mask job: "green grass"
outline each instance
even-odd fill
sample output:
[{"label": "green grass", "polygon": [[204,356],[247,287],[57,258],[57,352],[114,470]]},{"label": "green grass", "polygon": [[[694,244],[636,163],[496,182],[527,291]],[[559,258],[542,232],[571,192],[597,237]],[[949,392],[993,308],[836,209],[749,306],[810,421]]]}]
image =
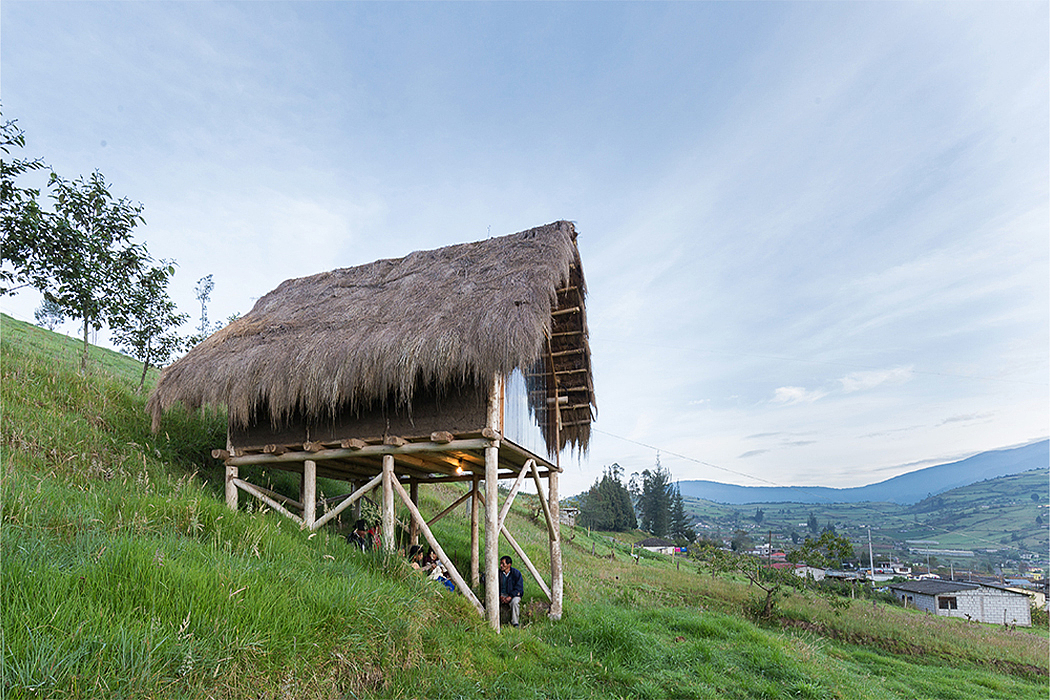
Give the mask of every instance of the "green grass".
[{"label": "green grass", "polygon": [[[781,620],[758,627],[741,614],[753,591],[741,582],[697,573],[695,563],[645,553],[633,559],[629,543],[641,537],[564,529],[565,615],[561,622],[549,622],[535,604],[543,596],[527,576],[524,626],[494,634],[465,600],[418,576],[399,557],[357,552],[346,545],[337,527],[309,535],[273,513],[228,511],[223,502],[219,467],[208,451],[226,442],[223,417],[168,413],[159,434],[151,435],[142,397],[134,392],[140,366],[119,354],[93,349],[90,375],[78,376],[76,342],[3,317],[0,321],[0,397],[2,401],[2,483],[0,487],[0,575],[3,698],[358,698],[367,697],[656,698],[1046,698],[1048,634],[961,623],[861,601],[841,612],[814,595],[794,593],[780,601]],[[547,539],[532,496],[518,495],[509,527],[545,576]],[[462,507],[435,525],[436,536],[464,570],[469,556],[468,512]],[[463,487],[421,488],[421,510],[436,515]],[[252,476],[295,495],[295,480],[285,473],[260,471]],[[321,489],[334,494],[349,487],[326,481]]]}]

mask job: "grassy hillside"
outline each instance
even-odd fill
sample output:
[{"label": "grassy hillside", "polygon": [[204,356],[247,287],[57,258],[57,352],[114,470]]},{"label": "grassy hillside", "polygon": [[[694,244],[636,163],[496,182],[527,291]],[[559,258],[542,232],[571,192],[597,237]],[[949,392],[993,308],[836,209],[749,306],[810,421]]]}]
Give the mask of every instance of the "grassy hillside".
[{"label": "grassy hillside", "polygon": [[[524,626],[494,634],[464,599],[418,577],[399,558],[355,552],[332,529],[310,536],[271,512],[229,512],[222,503],[218,466],[206,455],[224,440],[223,418],[172,413],[157,436],[149,433],[143,397],[133,393],[139,367],[125,357],[95,349],[92,375],[80,378],[70,340],[3,317],[0,321],[0,396],[3,410],[0,542],[3,692],[7,698],[695,697],[700,698],[1046,698],[1048,687],[1048,632],[970,625],[867,602],[833,606],[810,594],[795,593],[781,600],[778,619],[761,627],[742,615],[752,592],[744,583],[698,573],[695,564],[652,555],[632,560],[626,541],[565,530],[565,619],[551,623],[530,605],[542,594],[527,580]],[[519,497],[511,516],[512,530],[542,570],[546,540],[528,497]],[[466,514],[461,511],[438,522],[437,535],[461,561],[469,550]],[[436,513],[453,494],[421,489],[423,513]],[[322,487],[333,495],[341,486],[329,482]]]}]

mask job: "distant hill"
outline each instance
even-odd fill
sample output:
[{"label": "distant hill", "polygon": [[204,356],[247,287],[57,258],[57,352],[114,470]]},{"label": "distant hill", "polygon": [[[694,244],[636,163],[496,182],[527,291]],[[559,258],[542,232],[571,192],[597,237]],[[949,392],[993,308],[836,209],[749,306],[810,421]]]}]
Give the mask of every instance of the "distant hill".
[{"label": "distant hill", "polygon": [[699,480],[677,482],[682,495],[732,505],[755,503],[826,503],[890,502],[905,505],[914,504],[929,496],[984,480],[1047,467],[1050,463],[1050,440],[1044,440],[1020,447],[984,452],[956,462],[925,468],[866,486],[840,489],[824,487],[749,487]]}]

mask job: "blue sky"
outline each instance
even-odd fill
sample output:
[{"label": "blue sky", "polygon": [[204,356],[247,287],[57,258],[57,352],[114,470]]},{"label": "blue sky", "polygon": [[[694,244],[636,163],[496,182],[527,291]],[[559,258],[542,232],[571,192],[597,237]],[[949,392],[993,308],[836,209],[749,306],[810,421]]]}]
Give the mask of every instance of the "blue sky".
[{"label": "blue sky", "polygon": [[[565,493],[584,489],[614,460],[629,474],[660,462],[677,477],[744,484],[856,486],[989,449],[1024,443],[1050,434],[1050,136],[1047,3],[124,3],[4,2],[0,7],[0,85],[5,119],[16,118],[34,155],[68,178],[100,169],[116,193],[144,203],[147,225],[137,232],[153,254],[180,263],[172,295],[193,316],[196,279],[214,274],[213,320],[244,312],[284,279],[570,219],[576,222],[590,295],[588,306],[599,415],[590,455],[566,460]],[[1,302],[8,313],[30,321],[40,299],[25,292]]]}]

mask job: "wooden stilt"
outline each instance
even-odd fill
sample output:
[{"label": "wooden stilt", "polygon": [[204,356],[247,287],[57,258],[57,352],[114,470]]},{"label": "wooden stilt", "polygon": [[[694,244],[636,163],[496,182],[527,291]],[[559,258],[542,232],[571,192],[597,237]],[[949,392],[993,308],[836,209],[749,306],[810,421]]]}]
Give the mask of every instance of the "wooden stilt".
[{"label": "wooden stilt", "polygon": [[316,476],[317,466],[315,461],[311,460],[305,460],[304,465],[303,476],[300,494],[300,499],[303,506],[303,528],[312,529],[316,518]]},{"label": "wooden stilt", "polygon": [[498,568],[498,481],[497,477],[498,455],[498,447],[485,448],[486,473],[485,482],[485,606],[488,616],[488,620],[493,629],[499,631],[500,627],[498,589],[499,591]]},{"label": "wooden stilt", "polygon": [[[410,481],[410,495],[412,503],[418,508],[419,499],[418,498],[418,491],[419,485],[417,479],[413,478]],[[409,541],[410,545],[418,545],[418,528],[414,518],[410,524],[410,534]]]},{"label": "wooden stilt", "polygon": [[548,508],[554,527],[549,540],[551,568],[551,608],[548,615],[551,620],[560,620],[562,616],[563,593],[564,585],[560,539],[559,477],[558,472],[551,470],[548,476]]},{"label": "wooden stilt", "polygon": [[521,470],[517,478],[500,511],[498,519],[498,526],[502,527],[516,495],[520,488],[525,476],[531,469],[534,471],[535,461],[530,459],[525,464]]},{"label": "wooden stilt", "polygon": [[471,575],[471,586],[475,589],[480,583],[479,560],[479,508],[478,499],[480,498],[479,483],[479,479],[475,477],[471,482],[471,492],[474,496],[471,500],[471,567],[470,571]]},{"label": "wooden stilt", "polygon": [[[352,518],[355,522],[361,518],[361,501],[359,497],[353,500]],[[355,492],[362,489],[362,482],[356,480],[353,485]],[[363,490],[366,494],[374,485],[373,486]]]},{"label": "wooden stilt", "polygon": [[383,457],[382,474],[382,525],[381,532],[382,546],[387,550],[392,552],[395,547],[394,534],[395,530],[394,507],[394,483],[396,479],[394,472],[394,456],[386,453]]},{"label": "wooden stilt", "polygon": [[473,491],[470,491],[463,495],[437,515],[432,518],[427,522],[428,526],[431,526],[460,505],[465,501],[472,496]]},{"label": "wooden stilt", "polygon": [[227,465],[225,468],[225,491],[226,503],[229,508],[234,511],[238,510],[238,492],[236,484],[234,482],[238,477],[238,466]]}]

